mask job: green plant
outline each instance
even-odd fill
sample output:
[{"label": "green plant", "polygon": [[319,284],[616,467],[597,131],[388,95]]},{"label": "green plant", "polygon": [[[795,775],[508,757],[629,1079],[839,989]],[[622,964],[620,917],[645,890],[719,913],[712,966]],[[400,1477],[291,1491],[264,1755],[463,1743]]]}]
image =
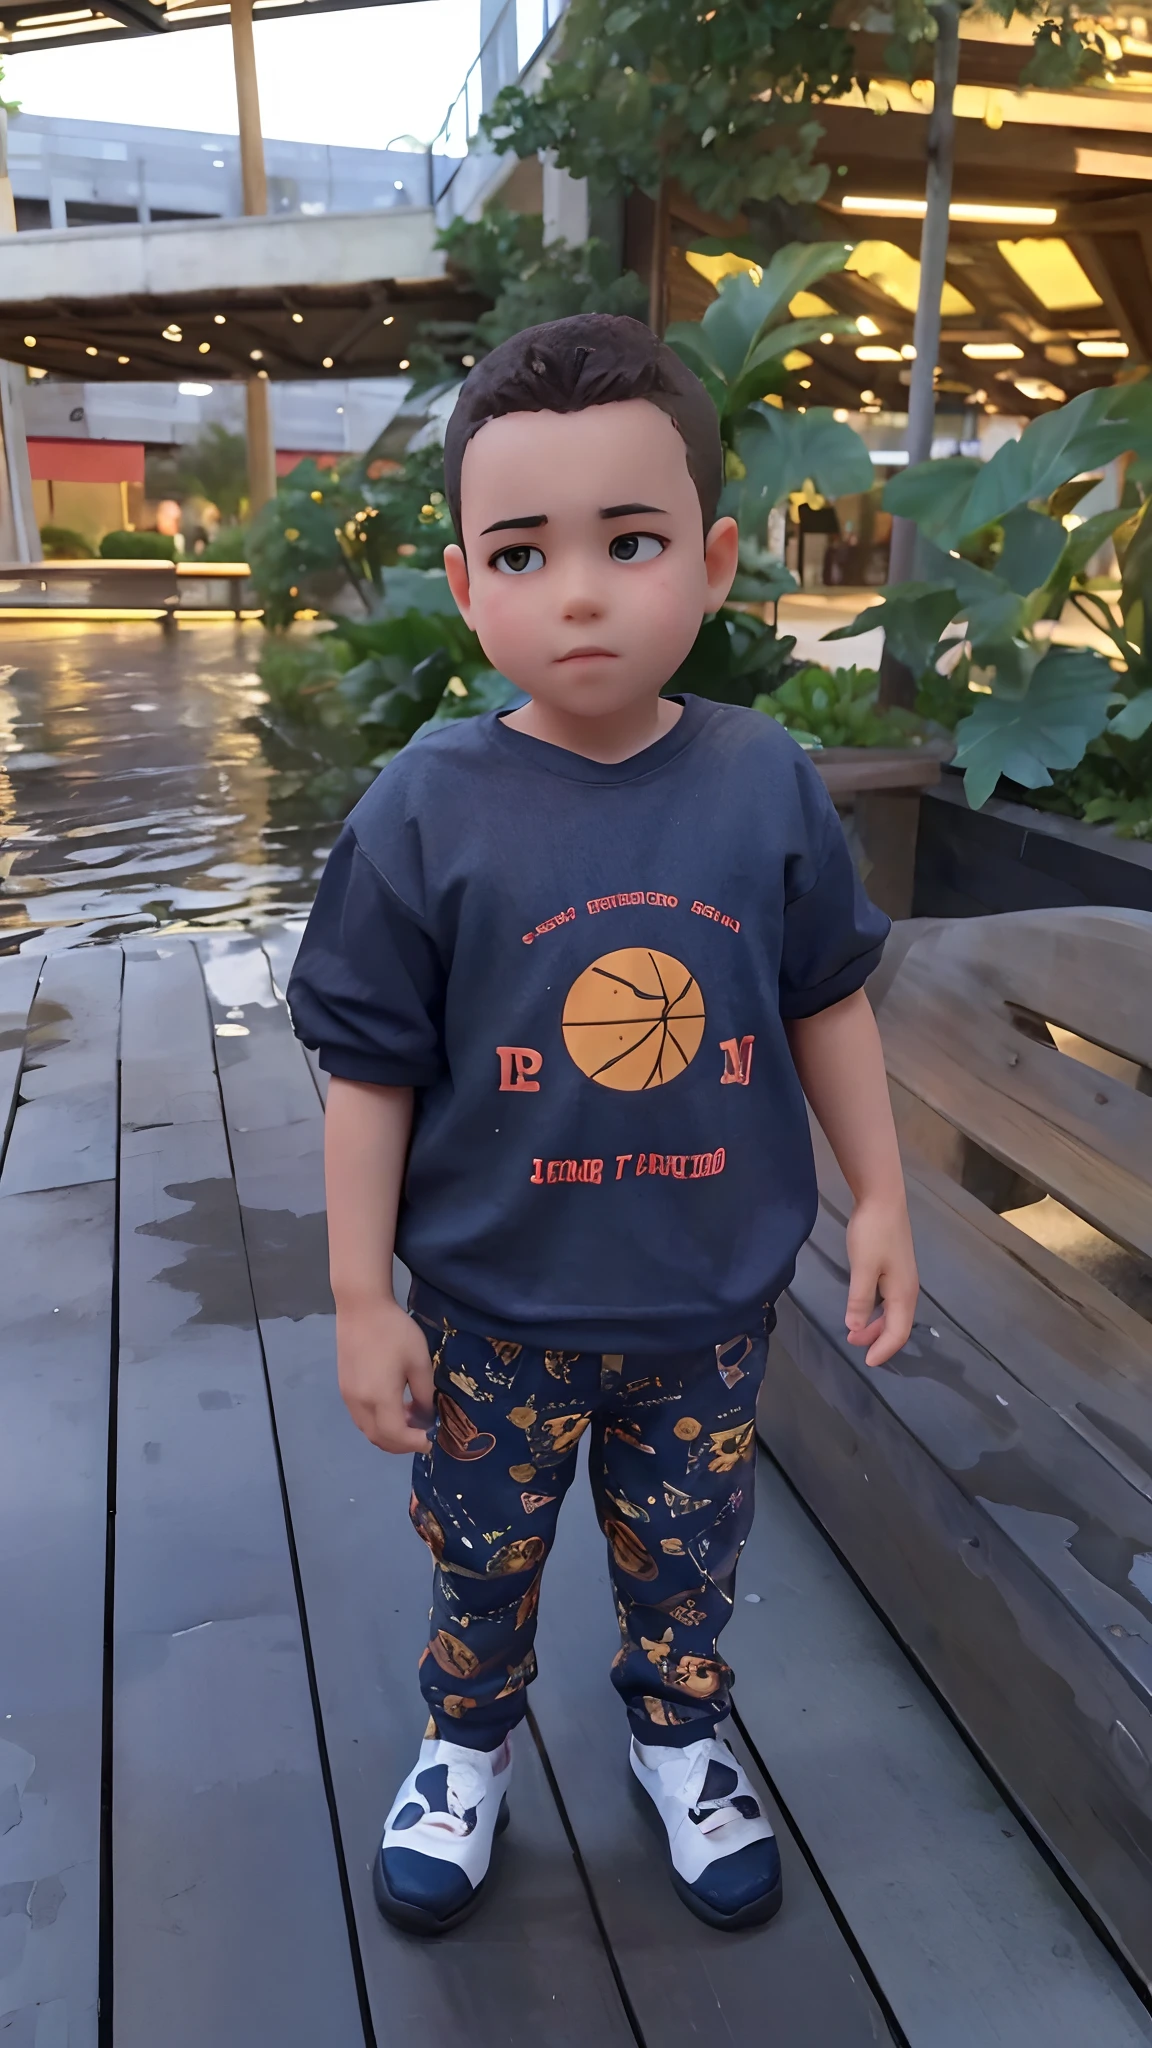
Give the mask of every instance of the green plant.
[{"label": "green plant", "polygon": [[[708,9],[686,8],[677,0],[573,0],[564,23],[561,46],[541,84],[530,93],[517,84],[504,89],[480,125],[490,141],[523,157],[551,150],[560,166],[604,191],[632,187],[652,192],[673,180],[703,208],[729,219],[743,208],[755,226],[757,208],[771,201],[814,202],[823,196],[831,173],[815,159],[824,133],[817,115],[821,103],[858,83],[867,88],[847,14],[830,0],[735,0]],[[1068,0],[1052,7],[1041,0],[993,0],[992,11],[1005,20],[1018,13],[1040,23],[1029,83],[1064,84],[1103,68],[1101,40],[1088,32]],[[884,63],[905,73],[926,69],[937,26],[928,0],[901,0],[886,18],[894,31]]]},{"label": "green plant", "polygon": [[904,746],[918,743],[923,737],[922,721],[914,715],[897,709],[881,713],[877,708],[880,679],[876,670],[852,668],[831,671],[815,663],[803,666],[767,695],[756,696],[753,707],[775,718],[789,730],[824,747]]},{"label": "green plant", "polygon": [[41,545],[44,559],[92,559],[96,552],[94,544],[89,538],[70,528],[49,523],[39,528]]},{"label": "green plant", "polygon": [[240,525],[220,527],[212,540],[207,543],[197,559],[206,562],[241,563],[247,561],[247,529]]},{"label": "green plant", "polygon": [[174,538],[157,532],[143,531],[114,530],[104,535],[99,546],[99,556],[106,559],[138,559],[175,561],[177,552]]},{"label": "green plant", "polygon": [[442,453],[437,446],[414,451],[398,463],[382,456],[376,443],[365,455],[322,469],[309,457],[279,481],[276,497],[264,507],[248,529],[248,558],[267,627],[276,630],[289,624],[297,610],[332,597],[344,582],[350,585],[368,615],[385,603],[385,570],[403,558],[418,567],[438,565],[453,531],[443,494]]},{"label": "green plant", "polygon": [[[889,510],[916,520],[924,555],[925,579],[884,591],[880,608],[870,608],[829,640],[882,626],[892,653],[923,678],[922,707],[968,703],[955,728],[969,803],[979,809],[1004,775],[1028,790],[1050,787],[1053,770],[1074,770],[1098,737],[1123,744],[1138,741],[1152,728],[1152,662],[1145,650],[1145,622],[1152,593],[1152,527],[1143,477],[1152,458],[1152,383],[1136,382],[1087,392],[1031,423],[1018,441],[1006,443],[987,464],[960,457],[918,465],[887,484],[884,501]],[[1089,473],[1125,454],[1135,454],[1122,506],[1075,523],[1074,507],[1095,481]],[[1111,653],[1057,643],[1050,629],[1069,602],[1110,642]],[[1111,538],[1121,566],[1120,582],[1102,585],[1087,575],[1091,558]],[[963,646],[943,688],[936,666],[955,638],[947,630],[961,625]]]}]

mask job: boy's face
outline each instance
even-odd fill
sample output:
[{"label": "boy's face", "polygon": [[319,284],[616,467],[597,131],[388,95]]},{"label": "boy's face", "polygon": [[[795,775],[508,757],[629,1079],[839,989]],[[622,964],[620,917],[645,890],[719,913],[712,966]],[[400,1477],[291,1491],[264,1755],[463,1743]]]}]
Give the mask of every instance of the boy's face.
[{"label": "boy's face", "polygon": [[494,667],[534,698],[564,712],[602,718],[659,692],[689,653],[703,618],[724,602],[736,571],[738,536],[734,520],[718,520],[705,540],[700,505],[678,429],[661,409],[641,399],[596,406],[575,414],[516,413],[488,422],[473,436],[464,453],[461,488],[464,549],[447,547],[444,563],[454,598]]}]

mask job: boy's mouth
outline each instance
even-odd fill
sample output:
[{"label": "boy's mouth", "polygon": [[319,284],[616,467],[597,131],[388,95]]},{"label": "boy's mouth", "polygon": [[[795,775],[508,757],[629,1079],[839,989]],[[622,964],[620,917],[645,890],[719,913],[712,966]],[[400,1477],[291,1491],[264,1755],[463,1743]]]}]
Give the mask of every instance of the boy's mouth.
[{"label": "boy's mouth", "polygon": [[599,658],[604,659],[613,659],[617,658],[612,651],[599,646],[587,646],[571,650],[564,655],[557,658],[558,663]]}]

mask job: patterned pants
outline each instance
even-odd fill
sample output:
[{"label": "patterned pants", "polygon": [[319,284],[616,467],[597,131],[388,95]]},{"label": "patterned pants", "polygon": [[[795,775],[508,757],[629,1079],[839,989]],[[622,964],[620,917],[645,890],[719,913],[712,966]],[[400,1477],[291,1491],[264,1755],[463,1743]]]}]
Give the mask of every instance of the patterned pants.
[{"label": "patterned pants", "polygon": [[652,1358],[545,1350],[456,1331],[421,1315],[433,1351],[438,1411],[431,1453],[414,1459],[412,1521],[436,1559],[431,1639],[421,1658],[421,1687],[438,1734],[472,1748],[495,1749],[526,1711],[525,1688],[535,1675],[534,1639],[542,1576],[562,1500],[574,1477],[579,1439],[590,1431],[590,1472],[596,1511],[606,1538],[621,1641],[611,1672],[636,1737],[649,1744],[684,1745],[703,1738],[728,1711],[731,1671],[718,1653],[718,1637],[731,1613],[736,1565],[753,1520],[754,1409],[766,1364],[766,1327],[707,1349]]}]

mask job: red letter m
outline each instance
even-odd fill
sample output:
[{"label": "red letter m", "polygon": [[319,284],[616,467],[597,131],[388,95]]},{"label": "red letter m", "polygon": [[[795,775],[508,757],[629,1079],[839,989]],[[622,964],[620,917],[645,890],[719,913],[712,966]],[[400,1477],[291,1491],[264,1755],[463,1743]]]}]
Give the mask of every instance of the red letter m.
[{"label": "red letter m", "polygon": [[525,1047],[497,1046],[496,1050],[500,1065],[500,1077],[499,1092],[539,1092],[540,1086],[538,1081],[529,1077],[536,1075],[542,1067],[542,1055],[534,1049]]},{"label": "red letter m", "polygon": [[721,1042],[720,1048],[724,1056],[724,1071],[721,1077],[721,1085],[749,1085],[754,1035],[748,1035],[738,1041],[734,1038]]}]

